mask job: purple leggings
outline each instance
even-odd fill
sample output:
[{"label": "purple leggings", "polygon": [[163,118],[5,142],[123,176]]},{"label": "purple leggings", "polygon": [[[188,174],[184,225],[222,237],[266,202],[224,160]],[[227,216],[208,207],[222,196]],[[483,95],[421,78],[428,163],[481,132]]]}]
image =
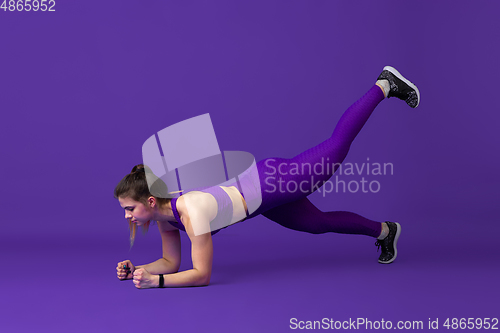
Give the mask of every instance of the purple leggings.
[{"label": "purple leggings", "polygon": [[[384,99],[384,95],[380,87],[374,85],[367,93],[347,109],[336,126],[331,137],[319,144],[290,159],[278,158],[269,158],[259,161],[257,165],[262,195],[262,205],[248,217],[251,218],[260,214],[290,229],[312,233],[316,234],[330,232],[350,234],[362,234],[377,238],[381,232],[381,223],[367,219],[354,213],[343,211],[324,212],[315,207],[306,197],[324,184],[332,175],[345,158],[354,139],[366,122],[377,105]],[[324,172],[318,173],[313,166],[318,163],[324,165]],[[286,189],[297,189],[291,192]],[[299,188],[300,184],[304,185]]]}]

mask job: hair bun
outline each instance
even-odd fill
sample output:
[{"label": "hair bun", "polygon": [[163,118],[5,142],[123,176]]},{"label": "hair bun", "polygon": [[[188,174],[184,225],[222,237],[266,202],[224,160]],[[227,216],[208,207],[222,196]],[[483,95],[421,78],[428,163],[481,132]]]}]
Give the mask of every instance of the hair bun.
[{"label": "hair bun", "polygon": [[131,172],[131,174],[134,173],[136,173],[144,171],[145,168],[143,164],[139,164],[135,166],[134,166]]}]

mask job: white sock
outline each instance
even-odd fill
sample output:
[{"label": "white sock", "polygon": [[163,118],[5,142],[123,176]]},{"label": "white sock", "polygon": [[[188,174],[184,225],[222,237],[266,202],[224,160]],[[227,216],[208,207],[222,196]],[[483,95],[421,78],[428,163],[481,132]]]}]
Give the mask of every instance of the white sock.
[{"label": "white sock", "polygon": [[390,85],[388,80],[384,79],[380,80],[378,80],[377,79],[376,84],[378,84],[383,88],[385,96],[387,97],[390,90]]},{"label": "white sock", "polygon": [[382,223],[382,230],[380,236],[376,239],[381,240],[382,240],[388,236],[389,232],[389,228],[387,224],[388,223]]}]

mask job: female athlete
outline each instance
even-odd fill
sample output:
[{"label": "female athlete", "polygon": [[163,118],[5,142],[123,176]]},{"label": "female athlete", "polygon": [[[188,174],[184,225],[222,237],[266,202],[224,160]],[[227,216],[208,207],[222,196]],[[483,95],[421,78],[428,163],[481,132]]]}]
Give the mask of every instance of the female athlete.
[{"label": "female athlete", "polygon": [[[276,189],[290,188],[285,185],[293,181],[296,185],[306,181],[325,183],[338,168],[333,168],[321,174],[316,173],[310,168],[297,168],[297,166],[312,165],[326,159],[338,167],[346,157],[351,144],[378,104],[387,97],[395,97],[405,101],[411,108],[416,108],[420,101],[420,93],[416,86],[404,77],[394,67],[386,66],[375,83],[367,93],[347,109],[340,119],[331,136],[323,142],[290,159],[270,158],[259,161],[256,165],[259,174],[262,202],[256,210],[248,214],[248,199],[238,190],[238,186],[218,186],[207,189],[185,192],[177,198],[166,198],[153,195],[149,190],[146,178],[147,166],[138,165],[116,185],[114,193],[125,213],[125,218],[129,220],[132,242],[138,225],[147,231],[150,221],[156,221],[161,235],[163,257],[152,263],[135,267],[130,260],[119,262],[117,268],[117,275],[120,280],[132,279],[137,288],[197,286],[207,286],[210,282],[213,256],[212,235],[221,229],[200,234],[194,231],[199,223],[229,213],[229,218],[240,222],[261,214],[283,226],[294,230],[317,234],[329,232],[349,234],[360,234],[376,238],[376,245],[382,250],[377,262],[384,264],[392,263],[397,258],[397,243],[401,233],[401,225],[396,222],[381,222],[370,220],[355,213],[343,211],[324,212],[315,207],[306,197],[318,188],[312,187],[291,192]],[[191,241],[192,263],[194,268],[179,272],[181,253],[180,234],[179,229],[185,231]]]}]

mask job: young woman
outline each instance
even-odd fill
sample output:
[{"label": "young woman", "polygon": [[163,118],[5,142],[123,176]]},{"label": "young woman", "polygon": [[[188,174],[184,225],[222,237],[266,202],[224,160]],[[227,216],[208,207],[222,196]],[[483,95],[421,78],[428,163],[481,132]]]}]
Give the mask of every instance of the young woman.
[{"label": "young woman", "polygon": [[[385,264],[391,263],[397,258],[397,244],[401,231],[400,223],[393,222],[376,222],[351,212],[340,211],[321,212],[306,197],[317,189],[312,187],[308,190],[290,191],[275,190],[279,185],[282,190],[290,182],[300,183],[304,181],[325,182],[332,176],[336,169],[332,168],[326,173],[316,174],[309,168],[304,168],[299,172],[291,172],[290,167],[300,165],[313,165],[327,158],[338,168],[348,153],[351,144],[376,107],[384,98],[395,97],[405,101],[410,107],[415,108],[419,105],[420,95],[417,87],[405,78],[394,67],[386,66],[371,89],[362,97],[345,111],[335,128],[332,136],[323,142],[290,159],[272,158],[261,160],[256,165],[259,175],[262,198],[262,202],[256,211],[248,214],[247,202],[236,186],[219,186],[208,189],[186,192],[178,198],[168,199],[153,195],[148,188],[146,173],[149,169],[141,165],[135,166],[130,173],[122,179],[115,189],[114,194],[125,211],[125,218],[129,220],[132,242],[138,225],[146,231],[151,220],[157,221],[162,241],[163,258],[147,265],[135,266],[128,260],[118,262],[117,275],[120,280],[132,279],[137,288],[194,286],[204,286],[209,284],[211,275],[213,254],[212,237],[218,230],[202,233],[195,233],[195,226],[228,212],[234,220],[242,221],[260,214],[290,229],[312,233],[322,233],[329,232],[366,235],[377,239],[375,244],[383,250],[377,262]],[[179,229],[186,232],[192,244],[192,269],[179,272],[181,252]],[[264,180],[265,175],[275,174]]]}]

